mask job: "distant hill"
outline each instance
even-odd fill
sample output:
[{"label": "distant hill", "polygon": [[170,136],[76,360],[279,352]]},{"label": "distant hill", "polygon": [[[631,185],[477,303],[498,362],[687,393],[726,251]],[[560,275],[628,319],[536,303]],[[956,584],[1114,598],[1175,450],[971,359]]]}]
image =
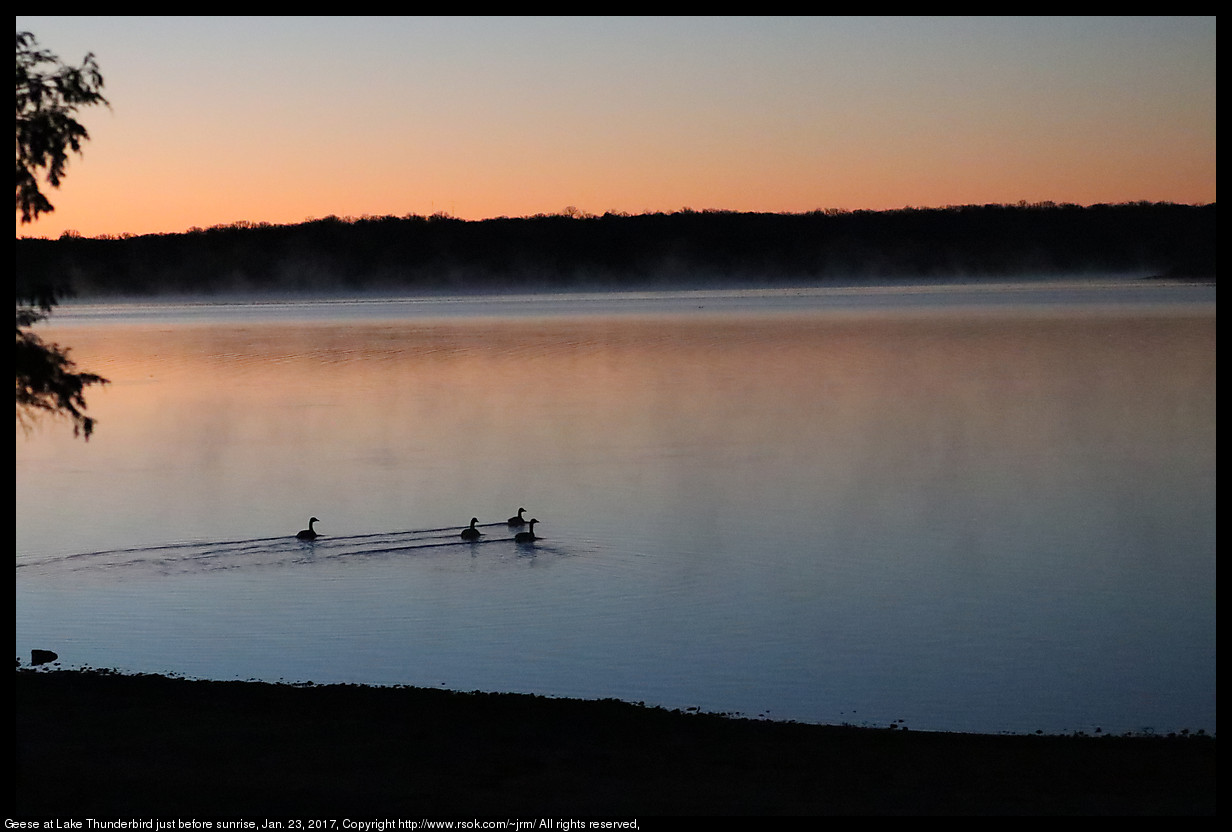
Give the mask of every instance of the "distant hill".
[{"label": "distant hill", "polygon": [[1134,203],[1086,206],[1049,203],[911,208],[888,211],[820,211],[797,214],[683,210],[675,213],[590,215],[570,210],[562,214],[466,221],[444,215],[318,219],[288,226],[244,222],[175,234],[90,238],[66,234],[57,239],[17,238],[18,287],[55,285],[83,296],[319,291],[459,292],[544,289],[641,288],[679,284],[709,286],[913,278],[970,278],[1038,275],[1139,274],[1143,276],[1214,278],[1216,204]]}]

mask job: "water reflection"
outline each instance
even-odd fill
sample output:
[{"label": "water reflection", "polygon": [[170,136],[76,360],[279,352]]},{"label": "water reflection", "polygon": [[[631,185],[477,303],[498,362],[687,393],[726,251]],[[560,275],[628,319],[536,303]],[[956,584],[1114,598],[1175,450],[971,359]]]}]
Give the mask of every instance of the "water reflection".
[{"label": "water reflection", "polygon": [[[131,327],[85,326],[59,334],[80,364],[114,381],[90,401],[101,427],[88,445],[55,430],[17,439],[18,652],[49,645],[68,661],[202,675],[421,684],[627,699],[826,722],[907,720],[914,729],[1026,730],[1214,728],[1214,310],[1200,313],[929,315],[593,315],[157,323]],[[517,547],[504,520],[521,505],[541,521],[535,547]],[[488,526],[479,545],[458,539],[472,515]],[[293,538],[310,514],[324,537],[306,546]]]}]

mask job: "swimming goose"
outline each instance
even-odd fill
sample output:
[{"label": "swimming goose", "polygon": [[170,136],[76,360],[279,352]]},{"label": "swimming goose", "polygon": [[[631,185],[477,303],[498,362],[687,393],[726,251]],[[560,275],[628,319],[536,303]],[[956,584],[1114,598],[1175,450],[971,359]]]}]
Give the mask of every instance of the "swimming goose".
[{"label": "swimming goose", "polygon": [[513,527],[519,527],[526,524],[526,519],[522,516],[526,509],[524,508],[519,508],[516,516],[509,518],[507,522],[508,526]]},{"label": "swimming goose", "polygon": [[530,529],[527,531],[516,533],[514,540],[520,543],[529,543],[541,538],[537,537],[534,533],[534,527],[537,522],[537,519],[531,519],[529,522]]},{"label": "swimming goose", "polygon": [[478,531],[475,527],[478,519],[473,517],[470,522],[470,526],[461,532],[460,537],[465,540],[471,541],[478,540],[482,533]]},{"label": "swimming goose", "polygon": [[309,528],[299,531],[296,536],[299,540],[308,540],[310,541],[316,539],[318,536],[313,527],[314,523],[319,521],[317,517],[311,517],[309,521]]}]

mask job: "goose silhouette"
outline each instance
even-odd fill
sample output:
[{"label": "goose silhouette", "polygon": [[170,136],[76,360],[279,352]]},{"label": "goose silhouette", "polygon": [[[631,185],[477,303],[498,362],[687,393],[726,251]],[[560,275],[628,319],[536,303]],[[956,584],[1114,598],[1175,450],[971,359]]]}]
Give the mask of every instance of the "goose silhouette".
[{"label": "goose silhouette", "polygon": [[482,533],[475,528],[478,519],[473,517],[470,522],[470,526],[460,532],[460,537],[465,540],[472,541],[478,540]]},{"label": "goose silhouette", "polygon": [[302,530],[297,533],[296,537],[301,540],[315,540],[318,536],[313,527],[315,522],[319,522],[318,518],[312,516],[309,521],[309,525],[307,529]]},{"label": "goose silhouette", "polygon": [[507,521],[507,525],[511,527],[519,527],[526,524],[526,519],[522,516],[526,509],[520,507],[517,511],[517,515],[509,518]]},{"label": "goose silhouette", "polygon": [[519,543],[530,543],[541,538],[537,537],[534,533],[534,525],[538,522],[537,519],[533,519],[529,520],[530,529],[527,531],[520,532],[515,535],[514,540]]}]

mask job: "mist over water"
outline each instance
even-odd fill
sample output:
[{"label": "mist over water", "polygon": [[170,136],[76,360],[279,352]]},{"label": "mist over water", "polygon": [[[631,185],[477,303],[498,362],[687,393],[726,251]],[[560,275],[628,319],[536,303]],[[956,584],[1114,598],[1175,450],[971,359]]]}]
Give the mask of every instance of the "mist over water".
[{"label": "mist over water", "polygon": [[[420,685],[618,699],[785,719],[973,731],[1215,730],[1214,287],[1085,283],[430,298],[70,306],[52,333],[82,366],[113,380],[90,400],[100,428],[87,445],[54,425],[17,438],[17,651],[55,649],[67,664],[223,678]],[[540,521],[535,545],[517,544],[503,521],[521,506]],[[315,544],[293,539],[310,515],[320,517]],[[457,536],[474,515],[484,536],[475,544]]]}]

